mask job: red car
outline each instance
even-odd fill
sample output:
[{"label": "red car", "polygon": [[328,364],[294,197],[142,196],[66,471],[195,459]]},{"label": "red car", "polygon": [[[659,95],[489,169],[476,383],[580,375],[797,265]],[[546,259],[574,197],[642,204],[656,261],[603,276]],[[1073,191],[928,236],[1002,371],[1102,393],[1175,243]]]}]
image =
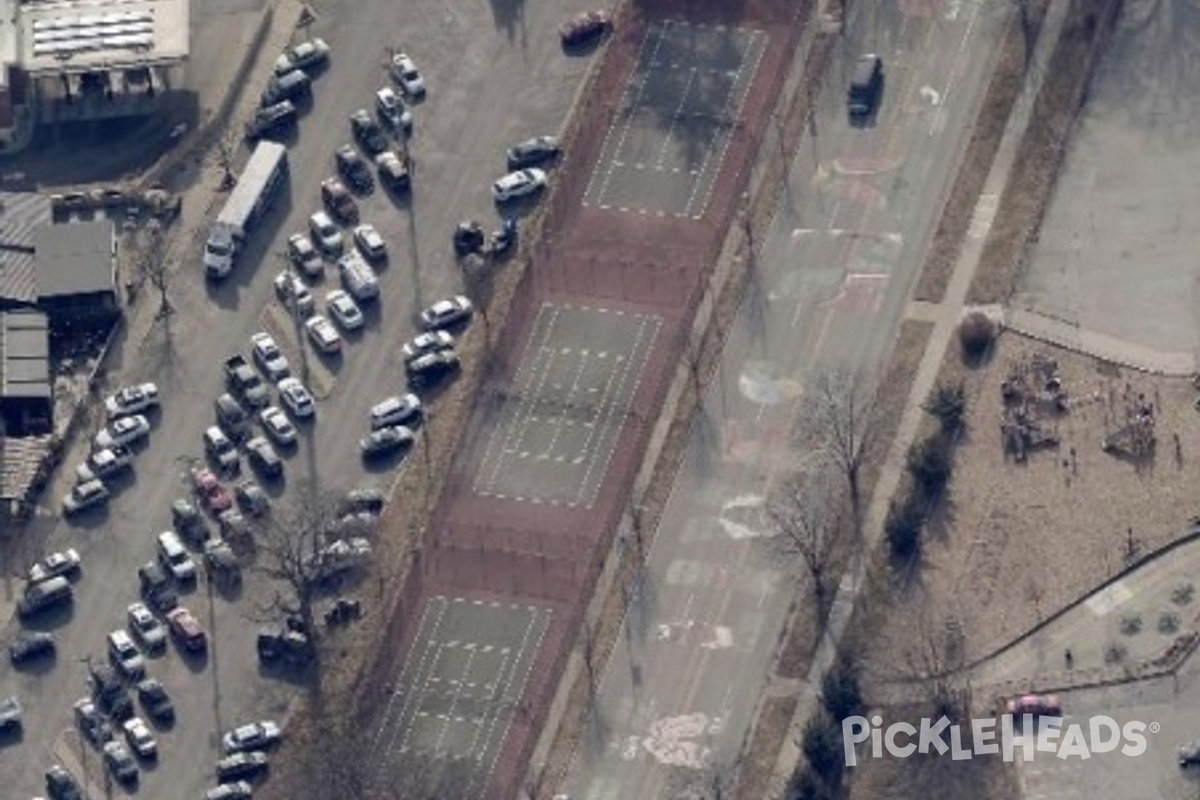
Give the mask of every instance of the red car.
[{"label": "red car", "polygon": [[215,474],[208,468],[198,470],[193,473],[193,484],[196,492],[203,504],[211,513],[218,514],[231,508],[233,504],[233,498],[229,491],[221,485]]},{"label": "red car", "polygon": [[612,26],[612,16],[606,11],[598,10],[583,13],[564,23],[559,29],[562,45],[567,47],[579,45],[608,32]]},{"label": "red car", "polygon": [[196,652],[205,650],[207,645],[206,633],[203,627],[191,612],[183,607],[177,607],[165,615],[168,625],[173,635],[178,639],[185,649]]},{"label": "red car", "polygon": [[1035,716],[1062,716],[1062,707],[1058,695],[1048,695],[1028,694],[1007,701],[1005,705],[1005,713],[1018,717],[1027,714]]}]

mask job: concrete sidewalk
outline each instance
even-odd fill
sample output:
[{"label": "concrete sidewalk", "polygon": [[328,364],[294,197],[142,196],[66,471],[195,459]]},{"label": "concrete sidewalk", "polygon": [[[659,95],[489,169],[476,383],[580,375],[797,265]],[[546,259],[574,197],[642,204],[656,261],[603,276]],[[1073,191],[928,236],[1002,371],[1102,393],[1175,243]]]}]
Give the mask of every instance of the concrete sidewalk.
[{"label": "concrete sidewalk", "polygon": [[[1017,151],[1031,118],[1034,104],[1045,78],[1047,66],[1061,35],[1070,3],[1054,2],[1049,5],[1025,82],[1007,122],[999,149],[975,208],[972,223],[943,301],[932,308],[935,326],[914,380],[908,403],[865,514],[863,552],[873,552],[881,543],[888,507],[903,479],[907,451],[916,439],[923,415],[922,404],[934,386],[947,350],[954,344],[954,336],[966,306],[966,295],[978,268],[998,202],[1009,180]],[[866,561],[858,558],[852,569],[843,576],[824,633],[808,673],[806,690],[802,693],[775,767],[773,785],[783,791],[802,755],[800,748],[806,723],[819,707],[818,695],[821,679],[835,660],[865,578]]]}]

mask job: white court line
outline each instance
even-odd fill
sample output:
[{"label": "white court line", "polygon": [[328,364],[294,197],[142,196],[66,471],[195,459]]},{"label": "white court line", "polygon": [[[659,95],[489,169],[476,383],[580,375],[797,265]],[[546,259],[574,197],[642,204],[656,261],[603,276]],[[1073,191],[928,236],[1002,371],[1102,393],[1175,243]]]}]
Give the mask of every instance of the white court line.
[{"label": "white court line", "polygon": [[[941,108],[945,108],[949,100],[950,93],[962,72],[961,68],[967,44],[969,42],[983,4],[979,3],[973,3],[973,8],[952,64],[947,82],[941,93]],[[936,122],[934,127],[930,128],[930,137],[936,134]],[[1006,23],[1008,14],[1011,14],[1011,9],[1006,16]]]},{"label": "white court line", "polygon": [[[572,401],[579,393],[580,381],[588,366],[589,349],[580,349],[578,368],[563,403],[564,409],[570,406]],[[548,421],[553,432],[544,454],[548,458],[553,454],[555,446],[562,433],[564,428],[568,421],[567,416],[565,412],[549,416]]]},{"label": "white court line", "polygon": [[[396,737],[401,733],[404,727],[403,722],[413,699],[418,692],[408,690],[410,669],[415,665],[417,676],[423,672],[425,663],[434,644],[434,636],[440,628],[449,604],[444,596],[428,599],[414,643],[420,642],[422,635],[426,633],[426,625],[430,620],[430,612],[435,602],[440,606],[439,610],[426,639],[426,645],[418,661],[414,662],[412,649],[407,654],[393,691],[389,697],[382,720],[372,745],[377,761],[386,765],[391,763],[395,753],[394,746]],[[392,728],[391,734],[388,738],[383,753],[379,754],[380,742],[388,728]],[[393,715],[397,698],[404,697],[397,715]]]},{"label": "white court line", "polygon": [[[656,317],[643,316],[639,324],[638,334],[621,374],[621,381],[612,396],[613,402],[607,403],[608,409],[604,416],[604,423],[608,422],[612,408],[616,406],[615,399],[619,397],[630,372],[637,350],[645,336],[647,325],[652,319],[654,332],[651,338],[651,343],[646,349],[641,361],[636,367],[633,389],[625,405],[627,409],[635,396],[642,377],[642,373],[661,323]],[[578,487],[575,504],[583,503],[583,495],[591,475],[597,464],[596,459],[590,458],[587,462],[587,467]],[[600,473],[602,483],[612,458],[616,443],[615,439],[620,433],[619,429],[615,433],[606,431],[604,435],[611,436],[613,440],[608,447]],[[591,506],[600,487],[599,482],[590,493],[586,503],[587,508]],[[586,445],[601,427],[597,419],[589,433]]]},{"label": "white court line", "polygon": [[[529,678],[546,632],[550,625],[551,611],[530,606],[535,611],[534,618],[540,613],[545,615],[546,622],[542,625],[532,650],[532,654],[527,663],[525,673],[520,682],[521,691],[523,695],[529,685]],[[494,771],[496,763],[503,748],[503,743],[507,738],[512,722],[513,714],[508,714],[506,722],[498,740],[501,744],[495,748],[492,763],[487,769],[486,774],[489,778]],[[526,631],[526,637],[522,639],[521,653],[524,653],[525,642],[532,627],[532,623]],[[520,695],[516,698],[519,702]]]},{"label": "white court line", "polygon": [[[434,754],[439,754],[444,750],[442,746],[451,723],[454,718],[454,710],[463,694],[462,687],[464,680],[457,685],[452,694],[450,704],[442,718],[443,723],[433,748]],[[476,647],[469,647],[469,654],[463,668],[462,675],[464,679],[469,676],[471,667],[476,656]],[[412,731],[411,725],[408,731]]]},{"label": "white court line", "polygon": [[676,108],[673,113],[667,129],[662,134],[663,141],[659,151],[659,156],[655,165],[657,169],[662,170],[666,157],[667,149],[672,143],[671,138],[676,124],[682,120],[683,116],[682,112],[687,101],[688,94],[699,70],[693,66],[689,68],[688,79],[682,91]]},{"label": "white court line", "polygon": [[[511,418],[505,419],[509,400],[504,401],[499,412],[499,424],[493,430],[486,447],[474,488],[478,494],[491,491],[506,460],[506,454],[510,451],[519,418],[520,408],[526,401],[522,399],[518,404],[518,409]],[[553,353],[548,344],[553,333],[554,323],[562,309],[546,302],[539,311],[534,327],[549,310],[549,319],[542,328],[539,341],[532,339],[528,342],[520,360],[517,373],[513,378],[512,384],[520,391],[524,388],[520,382],[522,367],[528,371],[528,383],[532,383],[538,372],[542,360],[545,356],[547,372],[553,360]],[[491,458],[492,470],[486,470]],[[498,444],[500,450],[492,455]]]},{"label": "white court line", "polygon": [[[704,196],[698,215],[702,217],[706,209],[715,185],[716,176],[724,162],[732,137],[728,127],[740,117],[749,88],[753,81],[766,48],[762,32],[750,31],[747,51],[740,56],[738,69],[727,96],[721,119],[726,128],[718,135],[723,138],[713,177]],[[711,145],[705,151],[699,174],[693,184],[692,192],[682,213],[685,216],[690,214],[709,162],[717,150]],[[748,51],[755,43],[759,45],[758,52],[745,84],[738,90],[738,84],[746,67]],[[737,97],[737,108],[730,114],[730,107]]]},{"label": "white court line", "polygon": [[[636,63],[640,68],[642,64],[641,55],[648,43],[652,32],[658,32],[658,37],[647,63],[647,69],[642,74],[642,79],[632,103],[628,107],[628,113],[614,150],[608,154],[609,164],[596,198],[599,202],[604,197],[615,168],[613,162],[618,158],[626,140],[636,111],[641,104],[649,78],[660,48],[666,37],[667,31],[671,23],[667,21],[654,29],[648,31]],[[631,82],[622,100],[622,107],[625,108],[624,97],[629,97],[634,87]],[[606,147],[614,126],[610,124],[609,132],[605,138],[604,147]],[[593,172],[594,179],[599,169]],[[606,149],[602,148],[601,153],[605,153]],[[591,186],[589,181],[588,191]]]},{"label": "white court line", "polygon": [[[483,714],[475,717],[474,731],[467,749],[467,753],[475,753],[474,760],[482,766],[482,760],[483,754],[491,743],[490,731],[494,724],[494,717],[498,717],[500,713],[499,702],[501,691],[501,679],[509,670],[509,663],[515,659],[510,651],[502,654],[499,667],[494,674],[490,692],[480,698],[484,708]],[[483,736],[486,727],[489,735]],[[490,724],[489,719],[493,720]]]}]

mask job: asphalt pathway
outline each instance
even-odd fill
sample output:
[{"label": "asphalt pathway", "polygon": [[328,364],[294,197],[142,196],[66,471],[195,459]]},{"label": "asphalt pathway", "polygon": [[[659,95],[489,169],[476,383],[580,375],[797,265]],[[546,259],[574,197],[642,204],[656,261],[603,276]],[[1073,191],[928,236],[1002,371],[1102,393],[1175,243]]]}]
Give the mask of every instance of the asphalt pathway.
[{"label": "asphalt pathway", "polygon": [[[749,288],[663,518],[640,591],[630,600],[625,632],[607,666],[595,710],[564,789],[574,800],[662,797],[671,784],[670,766],[698,776],[732,762],[741,744],[796,586],[773,560],[761,507],[779,464],[797,465],[804,456],[789,449],[787,432],[806,377],[814,368],[834,366],[875,371],[886,354],[954,165],[952,155],[964,145],[1003,16],[972,2],[950,18],[907,17],[894,10],[856,5],[808,134],[800,147]],[[848,130],[843,96],[854,57],[869,50],[882,54],[889,79],[877,125],[863,130]]]}]

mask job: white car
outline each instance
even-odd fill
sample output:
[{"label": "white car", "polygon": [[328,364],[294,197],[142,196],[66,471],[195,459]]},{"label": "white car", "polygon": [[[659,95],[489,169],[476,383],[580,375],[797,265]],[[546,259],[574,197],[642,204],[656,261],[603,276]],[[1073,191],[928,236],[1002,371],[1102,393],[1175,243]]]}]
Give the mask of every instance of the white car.
[{"label": "white car", "polygon": [[311,279],[318,279],[323,276],[324,265],[320,255],[314,247],[311,239],[302,233],[291,234],[288,240],[287,247],[288,257],[296,269]]},{"label": "white car", "polygon": [[92,480],[76,485],[63,499],[62,504],[64,514],[69,515],[77,514],[95,506],[106,503],[110,496],[109,491],[101,480]]},{"label": "white car", "polygon": [[127,720],[123,725],[125,736],[129,745],[140,758],[151,759],[157,757],[157,744],[147,723],[139,717],[135,716]]},{"label": "white car", "polygon": [[255,359],[270,381],[277,382],[286,377],[290,374],[290,364],[271,335],[265,332],[257,332],[251,338],[253,353]]},{"label": "white car", "polygon": [[108,647],[110,659],[123,675],[130,678],[139,678],[144,675],[145,666],[143,657],[133,640],[125,630],[114,630],[108,636]]},{"label": "white car", "polygon": [[338,289],[328,293],[325,299],[327,312],[332,319],[346,331],[352,331],[362,328],[365,323],[364,317],[359,307],[352,297],[345,290]]},{"label": "white car", "polygon": [[159,406],[159,390],[155,383],[144,383],[137,385],[123,388],[105,400],[105,408],[110,418],[115,418],[143,412]]},{"label": "white car", "polygon": [[265,433],[279,446],[293,446],[297,440],[297,432],[294,426],[283,410],[276,406],[271,406],[261,411],[260,420]]},{"label": "white car", "polygon": [[405,425],[412,421],[418,420],[422,412],[422,405],[417,395],[409,393],[402,396],[392,396],[373,406],[370,412],[370,424],[371,430],[397,425]]},{"label": "white car", "polygon": [[318,350],[326,354],[334,354],[341,351],[342,342],[341,338],[333,324],[324,316],[318,314],[309,318],[304,324],[308,336]]},{"label": "white car", "polygon": [[120,418],[110,423],[95,436],[93,444],[96,450],[130,445],[147,437],[150,431],[150,424],[144,415],[133,415]]},{"label": "white car", "polygon": [[274,282],[275,292],[280,301],[287,310],[297,312],[302,320],[313,312],[314,302],[310,291],[307,286],[299,276],[290,270],[283,270],[277,276]]},{"label": "white car", "polygon": [[91,454],[85,462],[77,467],[76,474],[78,481],[82,483],[93,480],[106,478],[131,465],[133,461],[133,453],[128,447],[121,445],[99,450]]},{"label": "white car", "polygon": [[281,400],[291,414],[298,419],[307,419],[315,416],[315,402],[309,390],[296,378],[291,377],[281,380],[278,384]]},{"label": "white car", "polygon": [[60,576],[73,576],[81,571],[81,559],[76,549],[68,549],[63,551],[52,553],[33,565],[28,571],[28,582],[32,584]]},{"label": "white car", "polygon": [[402,346],[403,360],[408,363],[426,354],[452,348],[456,345],[454,336],[445,330],[432,330],[417,336]]},{"label": "white car", "polygon": [[167,639],[167,630],[143,602],[135,602],[127,607],[127,621],[128,627],[135,637],[149,650],[153,651],[158,650],[165,646]]},{"label": "white car", "polygon": [[319,38],[315,38],[311,40],[299,43],[285,51],[276,61],[274,70],[276,76],[281,76],[295,69],[305,70],[326,62],[329,58],[330,48],[324,40]]},{"label": "white car", "polygon": [[541,190],[546,184],[546,172],[536,168],[530,168],[510,173],[497,180],[492,186],[493,196],[496,202],[503,202],[529,195]]},{"label": "white car", "polygon": [[424,81],[411,58],[406,53],[397,53],[392,57],[391,71],[394,78],[406,95],[410,97],[420,97],[424,95],[426,90]]},{"label": "white car", "polygon": [[411,130],[413,120],[411,111],[406,107],[402,99],[389,87],[383,87],[376,92],[376,108],[379,118],[387,125],[393,129],[407,132]]},{"label": "white car", "polygon": [[382,237],[374,226],[369,224],[362,224],[354,228],[353,235],[354,241],[359,250],[366,259],[373,261],[381,261],[387,258],[387,252],[386,245]]},{"label": "white car", "polygon": [[204,800],[250,800],[253,793],[253,785],[247,781],[242,780],[231,782],[223,783],[216,787],[209,790],[205,793]]},{"label": "white car", "polygon": [[282,732],[278,724],[268,719],[260,722],[244,725],[226,733],[222,739],[222,749],[225,754],[261,750],[271,746],[281,739]]},{"label": "white car", "polygon": [[340,254],[344,248],[344,238],[342,232],[327,212],[319,211],[310,216],[309,223],[310,234],[314,243],[322,252],[333,255]]},{"label": "white car", "polygon": [[444,328],[453,326],[469,319],[473,312],[473,307],[469,299],[460,295],[449,299],[440,301],[421,312],[422,323],[427,331],[439,330]]}]

